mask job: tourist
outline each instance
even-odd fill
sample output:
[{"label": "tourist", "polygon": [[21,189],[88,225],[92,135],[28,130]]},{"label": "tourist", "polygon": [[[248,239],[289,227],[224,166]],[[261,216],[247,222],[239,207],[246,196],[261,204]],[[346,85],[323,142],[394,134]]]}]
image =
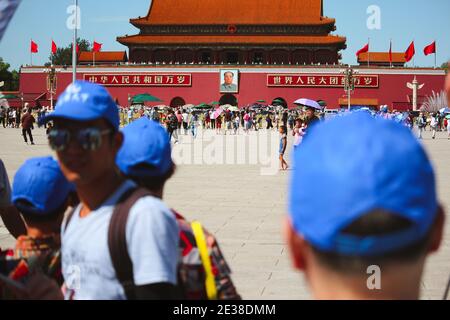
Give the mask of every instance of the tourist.
[{"label": "tourist", "polygon": [[189,125],[189,129],[190,127],[191,134],[194,139],[196,139],[197,135],[198,119],[198,115],[194,113],[193,113],[190,118]]},{"label": "tourist", "polygon": [[418,139],[422,139],[422,133],[427,124],[425,116],[422,111],[420,113],[416,121],[417,121],[418,131]]},{"label": "tourist", "polygon": [[305,133],[305,125],[304,127],[303,122],[299,117],[295,122],[295,126],[293,130],[294,141],[293,144],[294,148],[298,147],[301,143],[303,139],[303,137]]},{"label": "tourist", "polygon": [[235,112],[233,121],[234,135],[237,135],[239,132],[240,121],[241,121],[240,119],[239,112]]},{"label": "tourist", "polygon": [[272,118],[271,119],[271,114],[269,111],[266,116],[266,120],[265,118],[267,126],[266,128],[267,130],[272,129],[273,129]]},{"label": "tourist", "polygon": [[177,120],[177,128],[178,134],[181,134],[181,130],[183,118],[180,110],[178,108],[175,113]]},{"label": "tourist", "polygon": [[211,123],[211,129],[216,129],[216,124],[215,126],[216,121],[214,113],[214,110],[210,110],[209,114]]},{"label": "tourist", "polygon": [[169,140],[171,140],[172,136],[173,136],[175,140],[175,144],[179,143],[178,142],[178,136],[177,132],[178,128],[178,120],[176,116],[175,115],[173,110],[170,110],[168,116],[166,120],[166,124],[167,130],[169,134]]},{"label": "tourist", "polygon": [[282,125],[286,127],[287,128],[288,117],[288,113],[285,109],[283,113],[282,112],[281,122],[282,120]]},{"label": "tourist", "polygon": [[187,135],[188,133],[188,119],[189,115],[186,110],[187,109],[183,109],[182,118],[182,123],[184,131],[184,134]]},{"label": "tourist", "polygon": [[448,139],[450,139],[450,119],[448,118],[446,118],[445,121],[446,126],[448,135]]},{"label": "tourist", "polygon": [[288,117],[288,121],[289,127],[292,131],[294,127],[294,116],[292,112],[290,112]]},{"label": "tourist", "polygon": [[[73,187],[66,179],[62,173],[56,161],[50,157],[28,159],[18,170],[14,178],[12,193],[12,202],[24,221],[26,229],[26,234],[20,235],[17,239],[15,248],[11,250],[3,250],[0,254],[1,273],[25,285],[27,289],[30,276],[24,269],[37,270],[55,281],[54,288],[60,288],[63,283],[61,271],[60,242],[60,227],[66,211],[70,207]],[[53,296],[34,296],[37,292],[29,292],[32,296],[24,298],[54,299],[63,298],[61,291],[57,289]]]},{"label": "tourist", "polygon": [[[138,197],[140,191],[132,181],[124,179],[117,169],[115,159],[123,141],[123,135],[119,131],[119,119],[117,107],[107,90],[99,85],[83,81],[77,81],[67,87],[59,98],[54,112],[45,118],[45,122],[54,120],[54,128],[49,137],[49,144],[56,152],[62,172],[69,181],[75,184],[80,203],[69,215],[62,226],[62,270],[67,287],[65,299],[94,299],[99,300],[122,299],[170,299],[176,296],[175,292],[178,242],[179,240],[177,223],[169,209],[159,200],[150,196]],[[115,270],[119,270],[121,261],[113,260],[110,252],[108,242],[116,244],[120,240],[109,227],[112,218],[118,219],[115,208],[123,206],[129,212],[126,227],[126,243],[121,244],[129,249],[129,257],[133,266],[135,286],[129,286]],[[127,200],[140,198],[127,208]]]},{"label": "tourist", "polygon": [[6,128],[6,124],[7,112],[6,108],[3,106],[1,106],[0,109],[0,124],[4,125],[3,126],[3,128]]},{"label": "tourist", "polygon": [[227,132],[231,132],[232,126],[232,115],[230,110],[226,110],[225,113],[224,117],[225,125],[225,130],[224,132],[226,136]]},{"label": "tourist", "polygon": [[133,112],[132,107],[130,107],[127,112],[127,124],[130,124],[132,122],[133,116]]},{"label": "tourist", "polygon": [[31,145],[34,145],[32,130],[34,129],[33,124],[35,123],[35,119],[31,114],[31,108],[27,110],[27,111],[23,116],[21,120],[22,132],[22,133],[25,143],[29,144],[28,143],[27,138],[27,134],[28,134],[30,141]]},{"label": "tourist", "polygon": [[304,121],[307,128],[319,122],[320,120],[315,114],[315,109],[311,107],[306,107],[306,117]]},{"label": "tourist", "polygon": [[[295,268],[303,273],[315,299],[359,299],[408,300],[419,298],[425,261],[430,254],[438,250],[443,236],[444,214],[442,207],[438,204],[435,178],[432,166],[423,148],[408,128],[391,121],[372,117],[365,113],[355,113],[338,117],[314,127],[300,147],[294,151],[294,170],[292,174],[290,187],[289,216],[286,220],[286,238]],[[317,192],[327,195],[325,201]]]},{"label": "tourist", "polygon": [[284,154],[286,150],[287,144],[287,127],[285,126],[281,126],[279,130],[280,134],[279,154],[280,166],[280,170],[286,171],[289,167],[284,159]]},{"label": "tourist", "polygon": [[11,128],[14,128],[16,123],[16,120],[17,112],[15,108],[9,108],[11,109],[9,115],[9,124]]},{"label": "tourist", "polygon": [[11,189],[10,184],[6,170],[4,164],[0,158],[0,214],[3,224],[12,236],[16,238],[22,235],[26,234],[25,226],[17,210],[14,206],[11,201]]},{"label": "tourist", "polygon": [[[140,187],[144,188],[157,198],[162,200],[166,182],[171,178],[175,171],[175,166],[171,157],[171,147],[163,128],[156,124],[144,120],[140,120],[123,129],[124,139],[124,144],[118,154],[117,163],[121,171],[130,179],[134,180]],[[178,287],[183,299],[206,299],[204,275],[207,273],[197,250],[198,246],[190,223],[176,211],[172,210],[177,219],[181,234],[179,246],[181,257],[178,269],[179,279]],[[240,299],[230,276],[231,272],[215,239],[211,234],[203,230],[207,239],[207,245],[214,275],[217,299]],[[128,277],[132,282],[132,273]]]},{"label": "tourist", "polygon": [[205,123],[205,127],[206,129],[210,129],[212,127],[210,126],[211,122],[210,114],[207,110],[204,114]]},{"label": "tourist", "polygon": [[216,125],[216,134],[221,134],[222,132],[221,128],[222,124],[222,117],[223,119],[222,115],[218,115],[215,122],[216,122],[215,127]]},{"label": "tourist", "polygon": [[435,139],[436,135],[437,128],[438,124],[438,115],[434,113],[432,115],[431,113],[430,126],[430,127],[432,131],[432,139]]}]

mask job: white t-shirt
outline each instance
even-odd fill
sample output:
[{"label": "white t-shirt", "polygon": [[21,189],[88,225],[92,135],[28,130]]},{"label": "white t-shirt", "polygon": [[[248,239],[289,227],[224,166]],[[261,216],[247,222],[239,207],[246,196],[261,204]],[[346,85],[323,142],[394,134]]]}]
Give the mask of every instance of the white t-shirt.
[{"label": "white t-shirt", "polygon": [[431,117],[430,126],[432,127],[436,127],[438,123],[438,122],[435,117]]},{"label": "white t-shirt", "polygon": [[[108,241],[108,232],[109,224],[115,204],[128,189],[134,186],[133,182],[126,180],[104,204],[84,218],[79,217],[80,204],[76,209],[66,230],[62,232],[62,270],[67,288],[66,299],[122,300],[126,298],[123,288],[116,277],[109,252]],[[175,217],[168,207],[159,199],[150,196],[139,199],[131,209],[126,226],[126,235],[128,251],[133,264],[134,281],[137,286],[165,282],[176,284],[176,273],[179,254],[178,250],[179,236],[179,230]]]},{"label": "white t-shirt", "polygon": [[188,116],[190,116],[186,113],[183,113],[182,116],[183,122],[187,123],[188,121]]}]

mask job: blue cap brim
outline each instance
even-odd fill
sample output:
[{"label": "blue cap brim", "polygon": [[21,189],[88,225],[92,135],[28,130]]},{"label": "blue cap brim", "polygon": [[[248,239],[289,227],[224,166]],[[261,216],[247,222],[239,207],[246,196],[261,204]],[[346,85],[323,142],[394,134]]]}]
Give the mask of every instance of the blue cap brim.
[{"label": "blue cap brim", "polygon": [[57,119],[64,119],[78,121],[91,121],[103,118],[103,116],[91,109],[86,107],[79,103],[69,103],[57,109],[48,115],[40,119],[39,124],[40,125],[46,124],[48,122]]}]

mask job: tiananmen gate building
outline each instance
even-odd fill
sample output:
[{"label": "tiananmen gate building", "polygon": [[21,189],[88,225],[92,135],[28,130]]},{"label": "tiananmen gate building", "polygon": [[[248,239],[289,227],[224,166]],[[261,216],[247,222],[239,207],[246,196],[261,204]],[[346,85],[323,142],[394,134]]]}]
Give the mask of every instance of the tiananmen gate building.
[{"label": "tiananmen gate building", "polygon": [[[77,78],[105,85],[121,106],[128,105],[130,96],[146,92],[163,100],[162,104],[174,106],[218,101],[222,104],[244,106],[262,99],[269,103],[276,99],[285,101],[288,106],[301,97],[327,101],[328,108],[337,108],[348,104],[344,89],[344,70],[347,66],[340,65],[341,51],[346,49],[347,38],[333,34],[336,30],[336,20],[323,16],[323,0],[226,0],[153,0],[146,16],[130,19],[130,23],[140,31],[137,35],[117,36],[117,41],[128,48],[128,52],[101,52],[95,62],[89,63],[93,53],[80,53]],[[419,91],[419,99],[443,89],[445,70],[428,68],[404,68],[405,61],[402,53],[395,53],[392,67],[386,60],[387,53],[365,53],[358,57],[359,66],[355,66],[355,90],[352,96],[352,105],[375,107],[387,104],[391,109],[404,110],[412,109],[412,90],[406,86],[415,79],[425,87]],[[43,67],[28,66],[21,68],[20,81],[20,91],[25,101],[46,106],[50,104],[48,77],[49,70]],[[72,67],[56,66],[56,98],[71,81]],[[232,83],[225,84],[225,77],[231,78]]]}]

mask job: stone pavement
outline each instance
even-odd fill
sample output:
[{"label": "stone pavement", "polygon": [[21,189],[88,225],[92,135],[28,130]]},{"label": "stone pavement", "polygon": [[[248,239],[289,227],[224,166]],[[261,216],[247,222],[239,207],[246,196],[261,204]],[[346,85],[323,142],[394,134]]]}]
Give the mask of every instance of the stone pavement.
[{"label": "stone pavement", "polygon": [[[216,135],[210,132],[193,142],[189,137],[181,136],[181,143],[174,146],[174,158],[178,166],[176,173],[165,188],[165,201],[189,219],[198,219],[211,231],[216,235],[233,272],[233,278],[239,291],[245,299],[310,299],[304,278],[292,269],[282,235],[282,219],[286,212],[288,176],[290,172],[278,172],[274,175],[262,174],[261,167],[251,156],[257,151],[253,143],[244,158],[245,149],[239,147],[257,137],[254,132],[249,136],[241,135],[236,138],[231,136],[214,140]],[[4,162],[11,181],[16,170],[24,160],[30,157],[53,154],[46,143],[43,129],[34,130],[36,146],[26,145],[21,138],[19,129],[0,129],[0,157]],[[447,218],[444,243],[438,254],[429,259],[422,285],[422,299],[441,299],[450,273],[450,219]],[[439,197],[444,204],[447,212],[450,212],[450,142],[442,132],[435,141],[430,139],[430,132],[426,132],[423,141],[435,165],[438,178]],[[267,153],[274,156],[276,161],[278,149],[278,134],[273,132],[267,146],[271,147],[256,160],[265,162],[263,155]],[[0,247],[6,247],[12,245],[14,241],[5,228],[0,225]],[[231,149],[227,147],[234,141],[235,161],[221,161],[221,157],[227,157]],[[268,136],[262,130],[258,143]],[[186,153],[203,150],[187,158]],[[212,154],[218,155],[214,161],[209,160]],[[211,151],[211,145],[219,145],[215,151]]]}]

